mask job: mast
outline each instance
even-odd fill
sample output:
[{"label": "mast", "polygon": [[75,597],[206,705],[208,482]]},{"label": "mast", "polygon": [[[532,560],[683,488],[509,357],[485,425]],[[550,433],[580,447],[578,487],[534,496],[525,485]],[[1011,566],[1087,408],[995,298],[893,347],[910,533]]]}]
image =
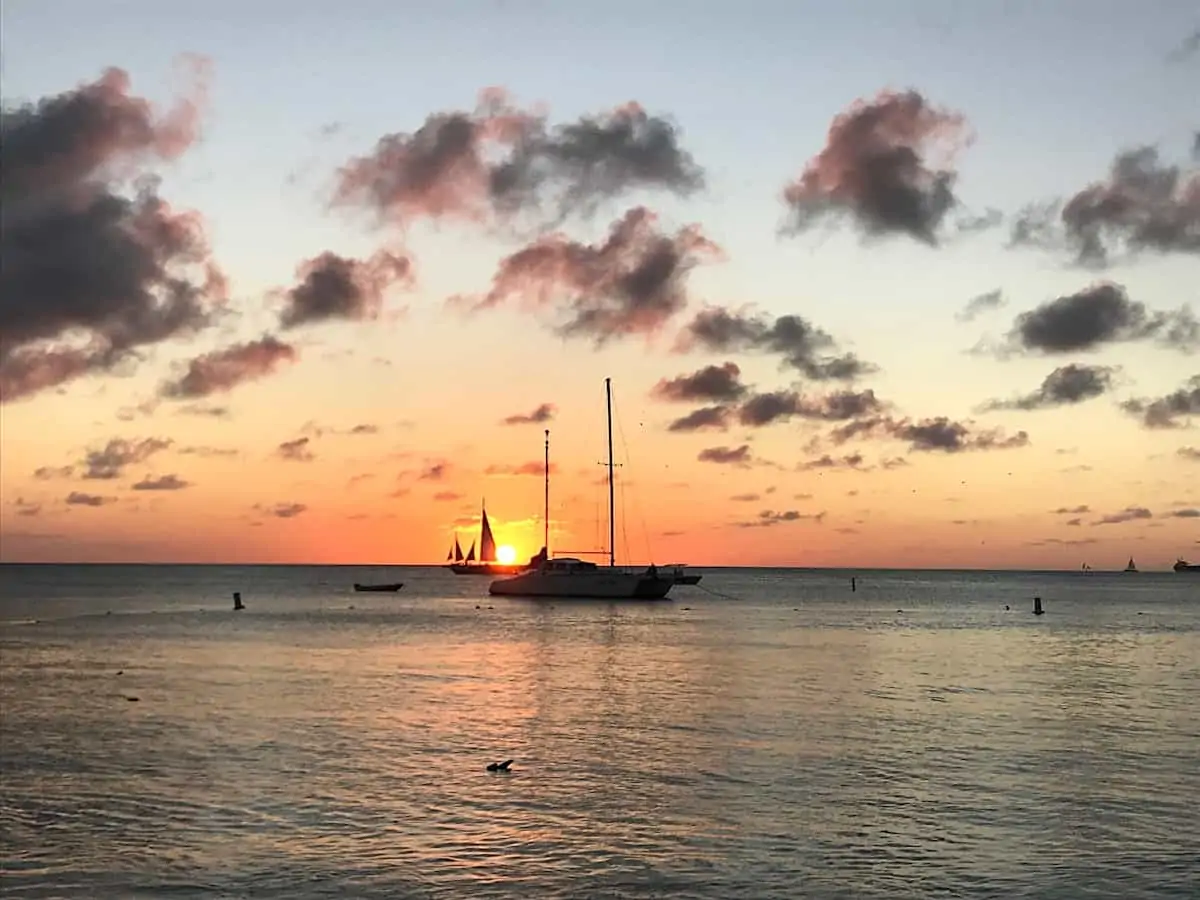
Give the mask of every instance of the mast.
[{"label": "mast", "polygon": [[605,384],[607,421],[608,476],[609,500],[609,567],[615,566],[615,499],[612,426],[611,393],[611,378],[605,377]]},{"label": "mast", "polygon": [[546,558],[549,559],[548,539],[549,529],[549,476],[550,472],[549,467],[549,430],[546,428],[545,433],[544,490],[544,544],[543,548],[546,554]]}]

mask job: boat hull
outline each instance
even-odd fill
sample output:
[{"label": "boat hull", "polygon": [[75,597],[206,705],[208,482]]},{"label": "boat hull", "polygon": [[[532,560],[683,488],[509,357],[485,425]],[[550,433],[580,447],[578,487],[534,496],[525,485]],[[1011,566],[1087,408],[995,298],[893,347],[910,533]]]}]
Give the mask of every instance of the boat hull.
[{"label": "boat hull", "polygon": [[502,576],[515,575],[523,571],[523,567],[519,565],[511,565],[499,563],[457,563],[447,566],[456,575],[473,575]]},{"label": "boat hull", "polygon": [[355,592],[394,592],[398,591],[403,587],[403,583],[375,584],[362,584],[356,583],[352,586]]},{"label": "boat hull", "polygon": [[1177,564],[1173,568],[1176,573],[1200,574],[1200,564]]},{"label": "boat hull", "polygon": [[495,581],[488,587],[491,595],[522,597],[540,597],[562,599],[658,600],[669,599],[667,595],[675,582],[673,578],[647,575],[642,573],[604,572],[573,574],[528,572]]}]

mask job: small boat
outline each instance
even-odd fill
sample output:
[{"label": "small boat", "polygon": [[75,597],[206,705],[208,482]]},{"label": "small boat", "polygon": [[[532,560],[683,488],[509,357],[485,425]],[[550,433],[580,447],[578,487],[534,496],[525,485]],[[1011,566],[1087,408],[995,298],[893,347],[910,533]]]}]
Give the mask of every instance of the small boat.
[{"label": "small boat", "polygon": [[1200,573],[1200,564],[1190,564],[1181,558],[1176,561],[1172,569],[1177,573]]},{"label": "small boat", "polygon": [[1138,570],[1133,559],[1132,556],[1129,560],[1127,565],[1123,571],[1126,573],[1138,573]]},{"label": "small boat", "polygon": [[605,378],[605,385],[608,437],[608,497],[609,527],[608,566],[602,566],[573,557],[550,558],[548,550],[549,492],[549,431],[546,432],[545,501],[546,534],[543,549],[532,558],[528,570],[511,577],[494,580],[489,586],[489,594],[504,596],[569,599],[663,600],[676,583],[674,572],[662,573],[653,565],[643,569],[626,570],[615,566],[615,511],[611,379]]},{"label": "small boat", "polygon": [[396,582],[397,583],[364,584],[354,583],[353,588],[355,592],[394,592],[398,591],[403,587],[403,583]]},{"label": "small boat", "polygon": [[660,567],[672,576],[676,585],[697,585],[703,576],[685,572],[686,564],[677,563],[673,563]]}]

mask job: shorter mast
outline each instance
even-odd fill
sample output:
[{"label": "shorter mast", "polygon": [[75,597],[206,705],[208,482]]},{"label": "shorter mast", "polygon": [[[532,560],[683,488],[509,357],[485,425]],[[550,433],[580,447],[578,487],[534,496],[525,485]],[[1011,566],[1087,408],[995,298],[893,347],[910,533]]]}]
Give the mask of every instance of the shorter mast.
[{"label": "shorter mast", "polygon": [[544,487],[544,544],[543,549],[546,555],[546,559],[549,560],[549,543],[548,539],[549,531],[549,479],[550,473],[549,450],[549,429],[545,429],[545,436]]},{"label": "shorter mast", "polygon": [[612,422],[611,395],[611,378],[605,377],[607,423],[609,517],[609,567],[615,566],[615,500]]}]

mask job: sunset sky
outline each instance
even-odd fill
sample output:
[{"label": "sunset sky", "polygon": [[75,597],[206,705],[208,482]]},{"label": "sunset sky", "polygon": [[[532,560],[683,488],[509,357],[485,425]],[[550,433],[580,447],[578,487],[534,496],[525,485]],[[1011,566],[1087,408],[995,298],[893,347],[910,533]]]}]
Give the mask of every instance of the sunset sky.
[{"label": "sunset sky", "polygon": [[162,3],[7,0],[0,35],[3,95],[0,286],[0,560],[402,563],[441,562],[455,535],[471,544],[484,497],[497,539],[527,557],[541,545],[543,429],[551,430],[551,550],[598,550],[607,541],[603,378],[614,378],[620,560],[725,565],[1031,568],[1167,568],[1179,555],[1200,562],[1200,34],[1195,0],[1032,2],[547,3],[531,2]]}]

